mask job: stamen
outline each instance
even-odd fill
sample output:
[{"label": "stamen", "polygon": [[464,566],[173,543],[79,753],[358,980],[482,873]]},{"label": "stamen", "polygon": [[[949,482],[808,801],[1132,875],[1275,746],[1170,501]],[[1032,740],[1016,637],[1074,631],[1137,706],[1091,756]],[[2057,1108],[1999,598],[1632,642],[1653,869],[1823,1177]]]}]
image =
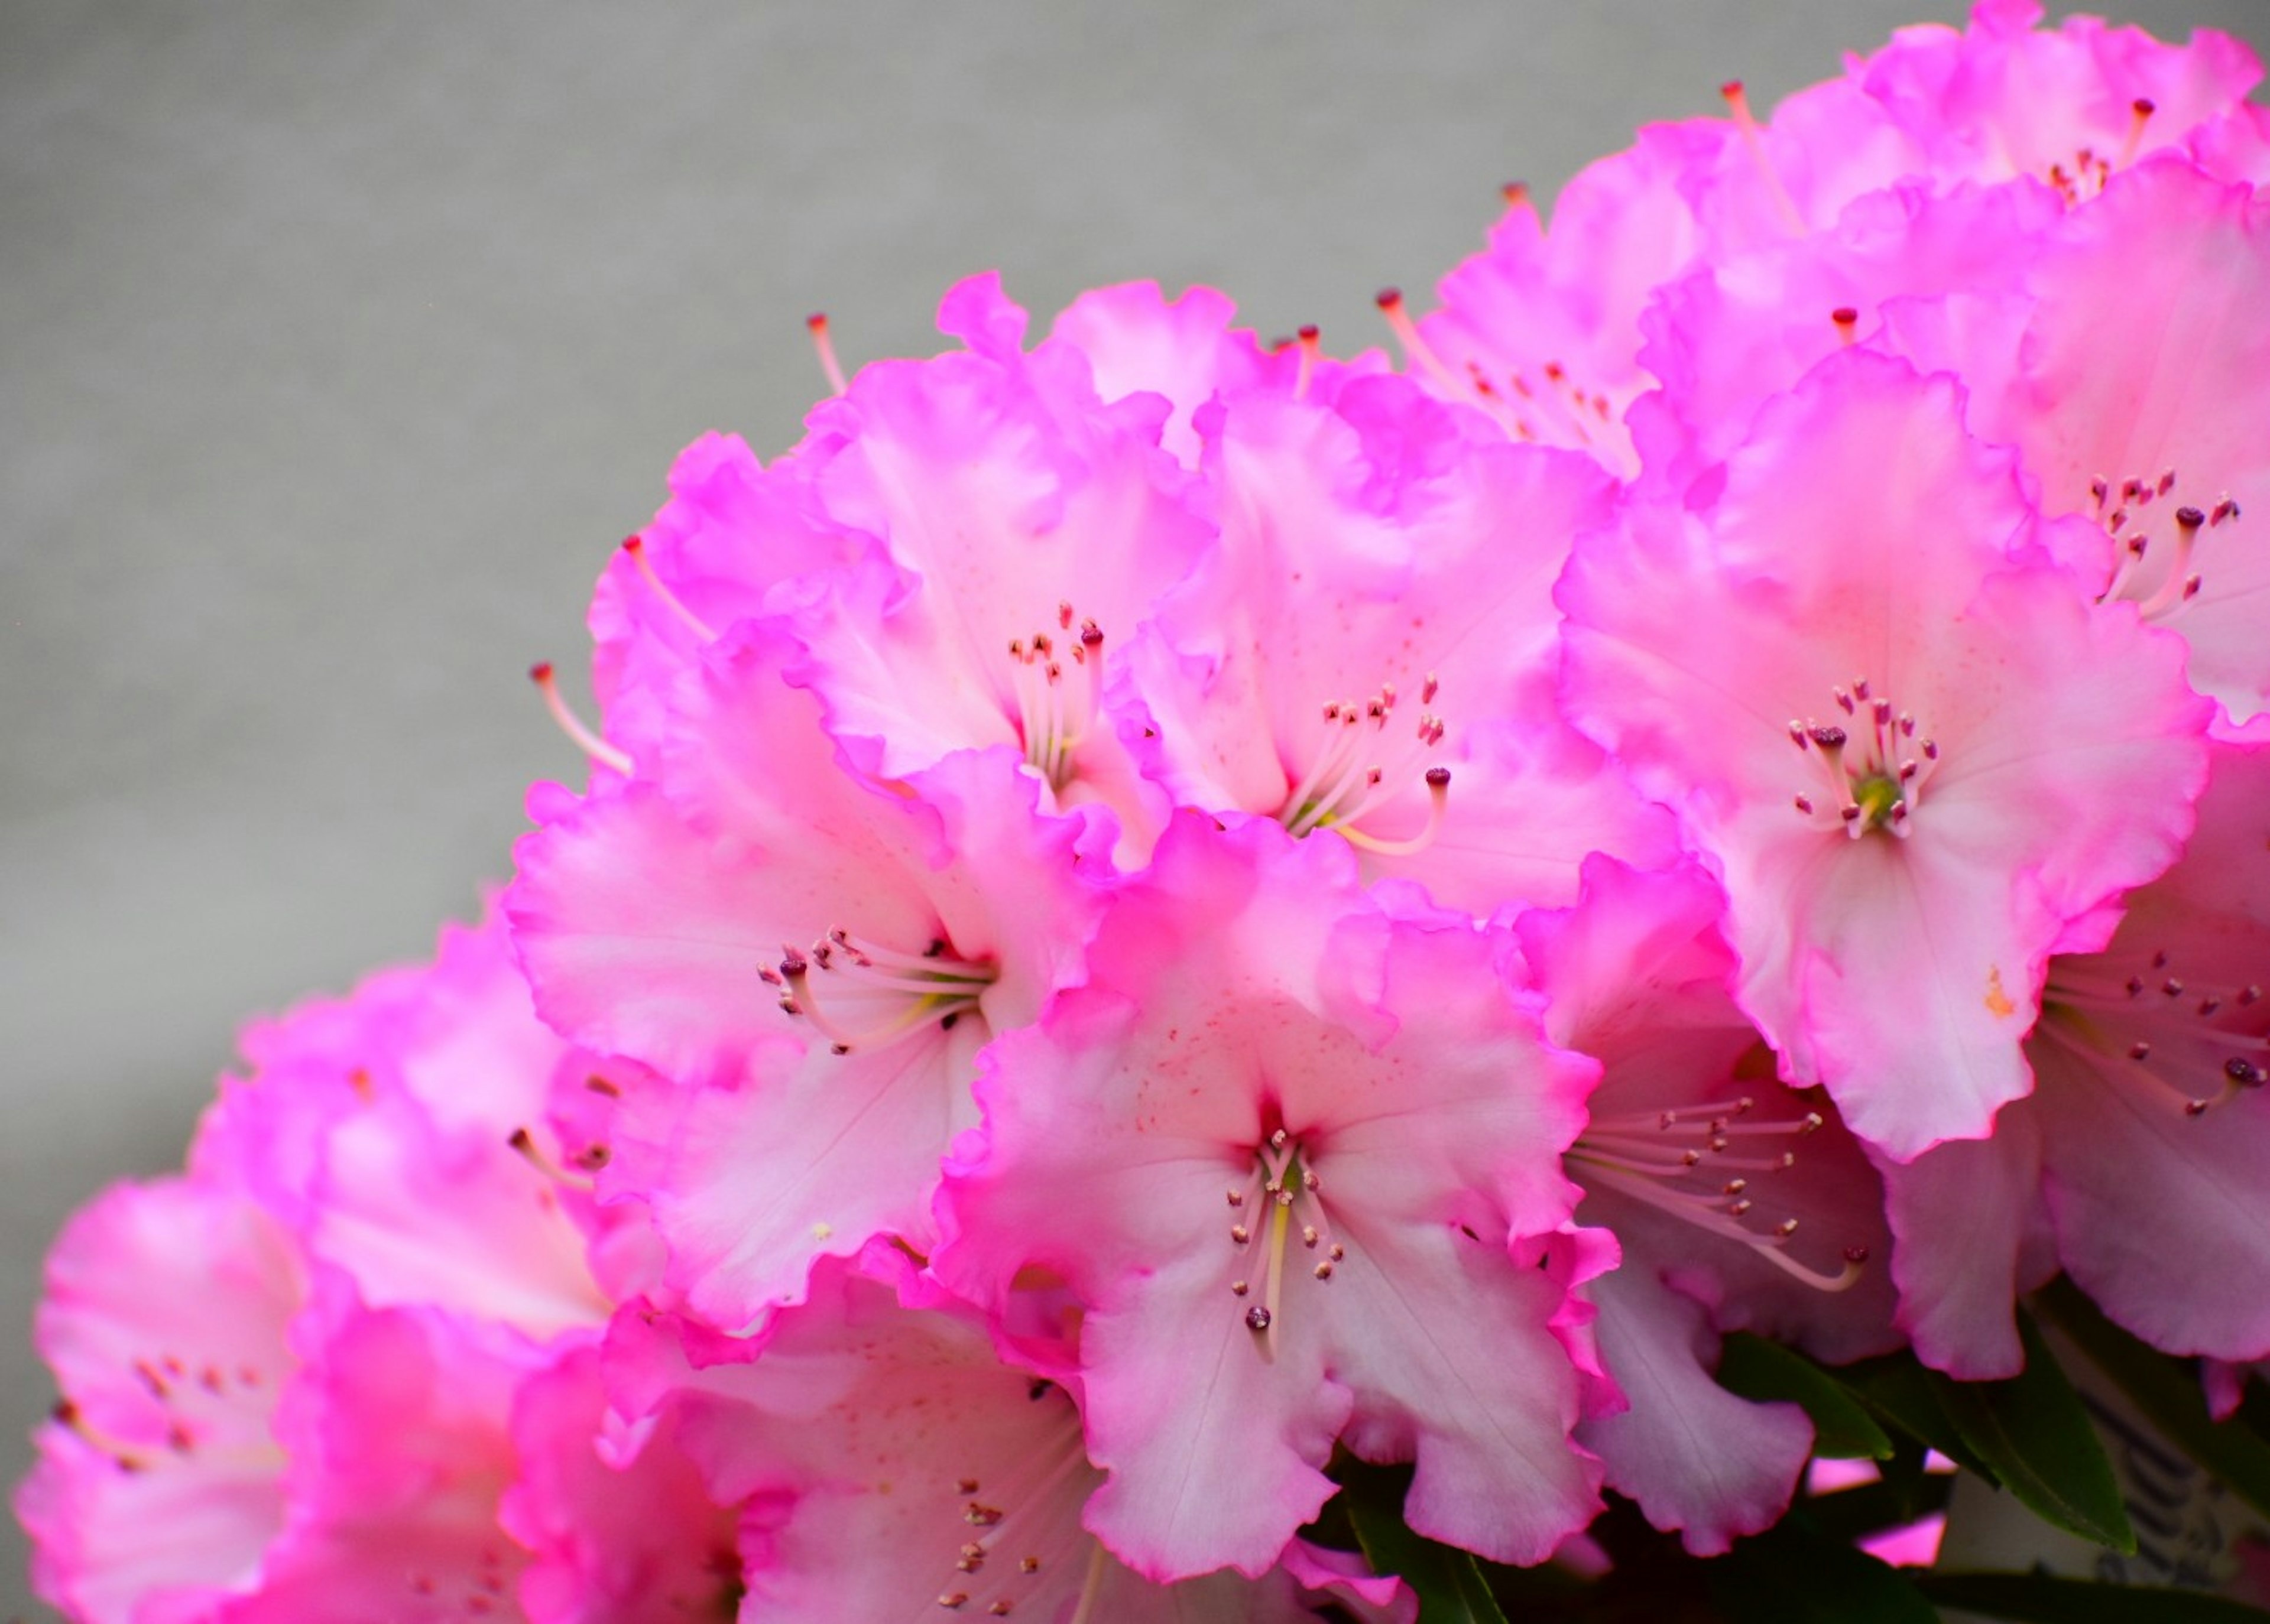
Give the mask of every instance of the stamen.
[{"label": "stamen", "polygon": [[546,661],[530,667],[530,676],[538,687],[557,725],[592,760],[627,777],[633,772],[633,760],[625,753],[603,739],[574,714],[559,690],[553,665]]},{"label": "stamen", "polygon": [[1857,326],[1858,313],[1853,307],[1839,307],[1831,312],[1831,319],[1837,330],[1840,343],[1848,348],[1857,341]]},{"label": "stamen", "polygon": [[[939,939],[924,954],[911,954],[859,941],[840,928],[832,930],[805,954],[785,945],[775,975],[785,990],[779,1002],[785,1013],[808,1020],[829,1042],[835,1055],[883,1048],[931,1027],[949,1030],[964,1013],[981,1009],[983,995],[998,975],[995,966],[955,957]],[[847,997],[880,1007],[881,1019],[864,1027],[835,1009],[821,1009],[818,980],[827,979],[834,987],[829,998]],[[824,973],[820,979],[809,974],[815,966]]]},{"label": "stamen", "polygon": [[1469,382],[1446,366],[1424,339],[1408,314],[1399,290],[1392,287],[1381,290],[1375,300],[1410,363],[1416,366],[1453,396],[1465,397],[1474,392]]},{"label": "stamen", "polygon": [[1806,222],[1771,165],[1763,148],[1761,131],[1749,106],[1744,85],[1739,80],[1730,80],[1721,86],[1721,93],[1750,158],[1785,223],[1799,236],[1806,232]]},{"label": "stamen", "polygon": [[1783,1250],[1799,1230],[1795,1219],[1784,1217],[1762,1235],[1740,1221],[1754,1212],[1761,1192],[1748,1175],[1786,1170],[1798,1160],[1793,1151],[1766,1157],[1730,1157],[1725,1153],[1739,1138],[1804,1138],[1825,1125],[1819,1112],[1761,1121],[1741,1121],[1754,1107],[1754,1096],[1743,1096],[1673,1109],[1596,1116],[1564,1158],[1574,1177],[1623,1193],[1717,1235],[1747,1246],[1792,1277],[1822,1291],[1843,1291],[1858,1277],[1858,1264],[1848,1256],[1844,1271],[1832,1277],[1792,1257]]},{"label": "stamen", "polygon": [[1068,786],[1075,772],[1074,754],[1094,724],[1101,700],[1105,634],[1093,619],[1079,620],[1077,633],[1061,653],[1057,636],[1073,630],[1073,606],[1067,601],[1057,605],[1057,634],[1041,630],[1009,643],[1013,686],[1018,707],[1016,723],[1025,745],[1027,761],[1059,793]]},{"label": "stamen", "polygon": [[1293,397],[1297,401],[1305,397],[1321,352],[1319,328],[1309,323],[1298,330],[1299,352],[1298,368]]},{"label": "stamen", "polygon": [[507,1139],[508,1146],[533,1168],[552,1181],[568,1189],[587,1193],[594,1189],[593,1180],[570,1173],[555,1161],[537,1145],[529,1129],[523,1125],[516,1128]]},{"label": "stamen", "polygon": [[2148,98],[2138,98],[2132,104],[2132,124],[2120,155],[2119,163],[2123,167],[2133,164],[2140,150],[2148,124],[2156,110],[2155,103]]},{"label": "stamen", "polygon": [[846,392],[847,381],[834,348],[828,319],[824,312],[815,312],[805,320],[820,364],[834,394],[839,397]]},{"label": "stamen", "polygon": [[716,634],[677,596],[658,576],[639,536],[634,534],[623,542],[621,549],[631,556],[636,567],[649,587],[670,610],[704,641],[714,641]]},{"label": "stamen", "polygon": [[74,1402],[66,1398],[58,1401],[51,1413],[54,1420],[115,1463],[123,1472],[137,1472],[152,1469],[159,1458],[111,1435],[94,1426]]}]

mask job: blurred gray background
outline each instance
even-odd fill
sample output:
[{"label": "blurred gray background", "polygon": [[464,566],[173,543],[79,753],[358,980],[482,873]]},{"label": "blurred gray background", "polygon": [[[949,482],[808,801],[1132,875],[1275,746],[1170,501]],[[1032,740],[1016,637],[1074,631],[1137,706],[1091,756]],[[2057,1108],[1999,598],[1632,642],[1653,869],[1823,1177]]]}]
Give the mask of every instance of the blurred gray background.
[{"label": "blurred gray background", "polygon": [[[730,5],[0,0],[0,1479],[20,1478],[52,1390],[27,1342],[42,1250],[68,1211],[109,1179],[174,1168],[240,1019],[428,949],[437,920],[472,909],[478,882],[504,876],[525,782],[582,771],[523,675],[531,659],[557,656],[580,697],[585,594],[612,546],[653,512],[673,452],[713,426],[777,453],[824,388],[801,318],[826,308],[847,362],[932,350],[935,299],[953,278],[998,265],[1036,324],[1084,285],[1139,278],[1223,285],[1265,334],[1315,321],[1341,352],[1382,338],[1369,296],[1386,283],[1421,291],[1479,243],[1510,178],[1551,190],[1645,120],[1718,111],[1717,84],[1740,75],[1762,108],[1904,22],[1961,15],[1947,0],[1779,5],[1765,0],[1465,0],[1402,10],[1332,0],[1069,0],[987,7],[923,0]],[[2151,0],[2124,13],[2173,38],[2207,25],[2270,37],[2270,0]],[[34,1617],[12,1524],[0,1533],[0,1617]]]}]

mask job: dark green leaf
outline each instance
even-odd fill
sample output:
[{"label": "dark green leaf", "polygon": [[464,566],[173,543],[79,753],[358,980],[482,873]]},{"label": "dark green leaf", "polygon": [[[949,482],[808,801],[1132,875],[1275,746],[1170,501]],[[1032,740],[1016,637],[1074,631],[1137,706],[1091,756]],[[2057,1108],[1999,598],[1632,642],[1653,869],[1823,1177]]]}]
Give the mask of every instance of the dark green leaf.
[{"label": "dark green leaf", "polygon": [[2209,1417],[2199,1377],[2190,1363],[2159,1353],[2110,1323],[2079,1288],[2062,1277],[2036,1295],[2039,1308],[2130,1399],[2166,1437],[2258,1511],[2270,1516],[2270,1442],[2239,1420],[2217,1423]]},{"label": "dark green leaf", "polygon": [[1964,1440],[2019,1500],[2047,1522],[2125,1554],[2134,1554],[2137,1545],[2111,1463],[2086,1408],[2029,1317],[2021,1313],[2017,1320],[2027,1362],[2021,1374],[2006,1381],[1960,1383],[1932,1374],[1942,1406]]},{"label": "dark green leaf", "polygon": [[1402,1501],[1409,1479],[1408,1469],[1382,1468],[1344,1459],[1336,1465],[1348,1516],[1364,1554],[1376,1573],[1398,1575],[1412,1589],[1418,1601],[1420,1624],[1508,1624],[1504,1613],[1495,1602],[1472,1554],[1432,1541],[1409,1529],[1403,1519]]},{"label": "dark green leaf", "polygon": [[1911,1353],[1904,1351],[1840,1368],[1837,1376],[1880,1418],[1918,1442],[1935,1450],[1997,1487],[2001,1480],[1991,1466],[1967,1443],[1940,1400],[1941,1378],[1921,1364]]},{"label": "dark green leaf", "polygon": [[1757,1401],[1789,1401],[1802,1406],[1815,1427],[1814,1454],[1833,1458],[1888,1458],[1893,1451],[1892,1441],[1853,1394],[1831,1375],[1803,1355],[1776,1342],[1741,1331],[1725,1337],[1717,1376],[1719,1385],[1738,1396]]},{"label": "dark green leaf", "polygon": [[1936,1611],[1903,1572],[1849,1545],[1826,1538],[1807,1525],[1802,1513],[1795,1513],[1761,1536],[1738,1543],[1732,1554],[1706,1567],[1712,1595],[1726,1615],[1745,1624],[1940,1624]]},{"label": "dark green leaf", "polygon": [[1915,1583],[1934,1604],[2021,1624],[2264,1624],[2270,1615],[2253,1607],[2202,1592],[2160,1587],[2129,1586],[2032,1574],[1929,1574],[1918,1575]]}]

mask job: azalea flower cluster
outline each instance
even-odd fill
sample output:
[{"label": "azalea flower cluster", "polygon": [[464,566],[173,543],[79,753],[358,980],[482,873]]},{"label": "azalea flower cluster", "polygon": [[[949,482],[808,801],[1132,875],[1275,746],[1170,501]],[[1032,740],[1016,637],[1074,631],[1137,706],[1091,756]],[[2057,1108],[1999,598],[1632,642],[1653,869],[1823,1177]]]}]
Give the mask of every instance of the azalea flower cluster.
[{"label": "azalea flower cluster", "polygon": [[1256,340],[1219,294],[1126,285],[1082,296],[1039,342],[990,277],[947,295],[948,353],[863,367],[772,463],[715,434],[679,457],[666,506],[605,567],[591,611],[596,723],[545,691],[593,763],[583,789],[538,785],[510,887],[433,961],[251,1028],[181,1176],[110,1190],[63,1235],[39,1329],[66,1397],[19,1499],[48,1598],[102,1624],[269,1620],[1410,1619],[1411,1592],[1317,1533],[1339,1459],[1409,1463],[1408,1528],[1507,1565],[1568,1553],[1612,1491],[1705,1555],[1781,1516],[1813,1452],[1813,1422],[1715,1382],[1722,1336],[1747,1330],[1837,1364],[1903,1346],[1961,1380],[2018,1370],[2017,1300],[2061,1271],[2137,1338],[2212,1361],[2226,1404],[2270,1344],[2270,132],[2246,48],[2208,34],[2185,47],[1988,0],[1966,31],[1918,27],[1777,109],[1655,127],[1569,184],[1547,229],[1523,195],[1424,316],[1383,294],[1400,360]]}]

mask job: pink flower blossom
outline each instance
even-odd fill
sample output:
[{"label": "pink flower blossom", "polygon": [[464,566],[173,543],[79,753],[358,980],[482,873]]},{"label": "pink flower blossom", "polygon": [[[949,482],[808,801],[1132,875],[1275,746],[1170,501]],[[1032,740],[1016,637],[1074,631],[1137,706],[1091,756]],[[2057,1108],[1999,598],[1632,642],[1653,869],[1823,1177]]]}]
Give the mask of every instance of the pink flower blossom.
[{"label": "pink flower blossom", "polygon": [[1503,443],[1473,415],[1442,406],[1398,377],[1347,380],[1328,400],[1254,393],[1221,397],[1202,416],[1208,479],[1224,518],[1220,554],[1160,614],[1157,634],[1133,649],[1128,668],[1147,723],[1136,759],[1184,807],[1277,820],[1298,836],[1329,834],[1358,848],[1369,874],[1422,883],[1437,901],[1483,916],[1503,905],[1566,900],[1584,853],[1603,848],[1649,863],[1674,850],[1670,819],[1637,798],[1620,772],[1562,721],[1550,702],[1560,620],[1548,595],[1574,536],[1606,522],[1613,510],[1613,486],[1584,458]]},{"label": "pink flower blossom", "polygon": [[1280,1564],[1251,1579],[1223,1573],[1159,1585],[1134,1574],[1080,1524],[1101,1475],[1082,1455],[1079,1414],[1065,1389],[999,1362],[977,1315],[913,1279],[904,1259],[882,1248],[853,1267],[832,1258],[820,1266],[809,1301],[780,1316],[758,1343],[721,1344],[693,1329],[629,1316],[618,1322],[610,1357],[630,1390],[698,1466],[715,1500],[738,1511],[748,1588],[739,1617],[747,1621],[954,1614],[1139,1624],[1311,1620],[1328,1598],[1363,1620],[1410,1620],[1411,1599],[1394,1581],[1374,1579],[1334,1554],[1294,1544]]},{"label": "pink flower blossom", "polygon": [[2051,961],[2041,1020],[2026,1047],[2037,1084],[2030,1098],[2006,1108],[1989,1143],[1944,1148],[1892,1175],[1893,1215],[1902,1237],[1902,1285],[1916,1319],[1918,1348],[1961,1374],[2007,1374],[2019,1356],[2011,1316],[2012,1296],[2061,1265],[2119,1324],[2170,1352],[2241,1362],[2270,1357],[2270,1194],[2260,1175],[2270,1159],[2270,1004],[2262,991],[2270,955],[2270,749],[2222,745],[2193,838],[2182,860],[2161,879],[2130,894],[2125,916],[2103,951]]},{"label": "pink flower blossom", "polygon": [[16,1494],[15,1509],[33,1539],[32,1585],[43,1598],[86,1624],[181,1624],[211,1616],[225,1598],[253,1590],[284,1519],[283,1457],[273,1433],[276,1397],[294,1368],[286,1328],[306,1293],[305,1268],[287,1234],[239,1195],[211,1183],[175,1179],[115,1188],[76,1215],[50,1255],[35,1337],[64,1394],[56,1421],[36,1435],[41,1461]]},{"label": "pink flower blossom", "polygon": [[683,1624],[684,1620],[731,1617],[742,1586],[733,1514],[711,1503],[696,1467],[671,1436],[648,1437],[635,1449],[612,1434],[597,1346],[580,1346],[522,1384],[515,1398],[512,1427],[520,1473],[501,1504],[501,1525],[534,1554],[519,1588],[531,1624]]},{"label": "pink flower blossom", "polygon": [[1689,1550],[1710,1555],[1779,1518],[1811,1450],[1813,1428],[1793,1406],[1750,1405],[1714,1384],[1718,1330],[1756,1326],[1841,1361],[1893,1347],[1889,1280],[1871,1258],[1885,1246],[1880,1190],[1864,1158],[1826,1103],[1790,1094],[1752,1064],[1762,1047],[1729,996],[1735,961],[1717,934],[1724,898],[1695,864],[1646,874],[1599,856],[1585,862],[1581,895],[1570,908],[1524,914],[1516,929],[1547,1005],[1547,1036],[1604,1064],[1584,1129],[1564,1158],[1569,1175],[1586,1191],[1577,1216],[1615,1235],[1622,1265],[1586,1287],[1600,1309],[1596,1329],[1606,1372],[1630,1399],[1628,1410],[1584,1421],[1576,1436],[1605,1461],[1609,1486],[1635,1499],[1658,1527],[1682,1530]]},{"label": "pink flower blossom", "polygon": [[815,700],[782,679],[796,646],[776,624],[753,621],[706,652],[701,673],[680,686],[654,776],[559,809],[545,829],[523,841],[508,907],[538,1008],[580,1044],[651,1069],[626,1087],[600,1194],[644,1198],[672,1256],[671,1286],[714,1323],[739,1328],[799,1296],[812,1258],[852,1252],[878,1233],[927,1245],[929,1195],[951,1136],[972,1121],[971,1058],[994,1032],[1031,1020],[1055,985],[1075,972],[1108,871],[1108,827],[1042,815],[1039,785],[1007,749],[957,753],[887,788],[850,770],[821,724]]},{"label": "pink flower blossom", "polygon": [[1406,1514],[1413,1528],[1503,1561],[1539,1561],[1591,1515],[1597,1467],[1567,1439],[1589,1390],[1561,1335],[1571,1276],[1602,1261],[1558,1239],[1572,1198],[1557,1159],[1578,1129],[1591,1064],[1550,1049],[1495,973],[1487,941],[1456,923],[1390,919],[1358,889],[1346,846],[1292,841],[1264,822],[1229,829],[1186,813],[1168,831],[1149,872],[1116,901],[1093,949],[1090,983],[1063,996],[1039,1024],[1002,1036],[985,1057],[983,1134],[961,1150],[941,1198],[946,1239],[934,1264],[953,1287],[996,1305],[1028,1270],[1058,1274],[1085,1309],[1078,1342],[1089,1456],[1109,1474],[1086,1521],[1133,1568],[1163,1581],[1229,1565],[1257,1576],[1333,1491],[1321,1470],[1337,1437],[1365,1458],[1417,1461]]},{"label": "pink flower blossom", "polygon": [[1996,1108],[2031,1086],[2018,1045],[2034,1018],[2049,954],[2098,945],[2109,923],[2096,911],[2173,860],[2203,774],[2203,707],[2182,688],[2174,641],[2140,627],[2126,608],[2089,606],[2069,575],[2031,544],[2037,526],[2004,456],[1962,434],[1959,390],[1860,351],[1834,358],[1769,406],[1730,463],[1723,493],[1706,508],[1645,504],[1621,528],[1580,546],[1560,591],[1570,617],[1568,696],[1576,719],[1680,812],[1694,841],[1725,876],[1741,1005],[1776,1047],[1791,1081],[1826,1084],[1855,1131],[1903,1161],[1947,1138],[1984,1136]]}]

